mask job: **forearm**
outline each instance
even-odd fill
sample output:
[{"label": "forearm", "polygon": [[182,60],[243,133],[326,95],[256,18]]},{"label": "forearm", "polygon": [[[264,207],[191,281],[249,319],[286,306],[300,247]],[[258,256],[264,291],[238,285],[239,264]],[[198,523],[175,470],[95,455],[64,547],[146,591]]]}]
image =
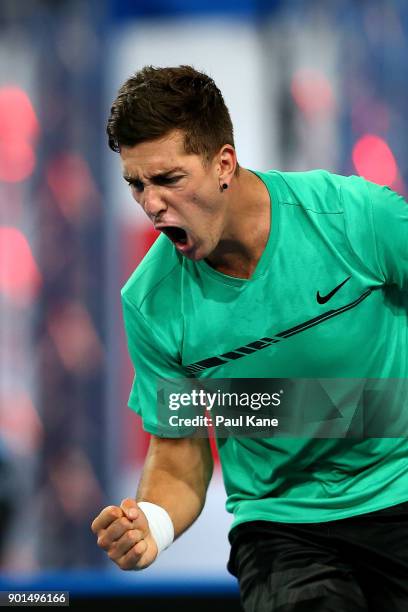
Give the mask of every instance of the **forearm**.
[{"label": "forearm", "polygon": [[213,466],[212,456],[208,439],[188,438],[178,440],[160,439],[153,436],[150,444],[137,494],[137,501],[148,501],[162,506],[168,513],[174,525],[175,537],[177,537],[191,525],[201,512],[205,502],[206,492],[211,478]]}]

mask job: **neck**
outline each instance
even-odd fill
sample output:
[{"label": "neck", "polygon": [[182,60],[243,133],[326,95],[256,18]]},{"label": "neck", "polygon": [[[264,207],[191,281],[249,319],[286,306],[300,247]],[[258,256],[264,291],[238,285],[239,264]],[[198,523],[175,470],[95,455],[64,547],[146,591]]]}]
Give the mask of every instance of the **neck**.
[{"label": "neck", "polygon": [[221,272],[228,275],[241,278],[250,278],[254,271],[264,250],[268,240],[271,223],[271,212],[269,192],[263,182],[254,174],[244,168],[240,168],[240,173],[231,183],[228,192],[224,193],[222,197],[228,197],[228,211],[226,217],[225,229],[221,239],[216,248],[206,260],[212,267]]}]

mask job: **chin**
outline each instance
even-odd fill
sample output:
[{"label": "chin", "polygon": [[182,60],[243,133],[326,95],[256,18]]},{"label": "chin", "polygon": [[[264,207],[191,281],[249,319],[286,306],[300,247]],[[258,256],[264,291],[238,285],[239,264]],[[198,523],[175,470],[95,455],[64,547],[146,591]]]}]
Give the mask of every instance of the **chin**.
[{"label": "chin", "polygon": [[191,260],[192,261],[199,261],[204,259],[208,256],[204,254],[203,255],[200,251],[192,250],[190,251],[192,252],[187,252],[183,253],[183,256]]},{"label": "chin", "polygon": [[188,251],[184,252],[183,255],[187,258],[193,261],[199,261],[205,259],[211,254],[212,250],[203,248],[203,246],[202,245],[197,248],[193,248]]},{"label": "chin", "polygon": [[201,241],[194,241],[192,246],[181,253],[185,257],[192,261],[198,261],[206,259],[213,253],[215,249],[212,244],[208,241],[205,242]]}]

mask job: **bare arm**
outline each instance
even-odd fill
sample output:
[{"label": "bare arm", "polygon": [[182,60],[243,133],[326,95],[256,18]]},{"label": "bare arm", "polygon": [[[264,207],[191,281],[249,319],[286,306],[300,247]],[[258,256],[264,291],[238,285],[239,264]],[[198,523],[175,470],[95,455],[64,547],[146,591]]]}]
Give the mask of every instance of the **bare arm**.
[{"label": "bare arm", "polygon": [[[162,506],[168,513],[173,523],[176,537],[188,528],[199,515],[204,505],[207,489],[212,474],[213,464],[209,440],[205,438],[164,439],[152,435],[137,495],[137,502],[146,501]],[[110,558],[122,569],[143,569],[152,563],[157,556],[157,545],[150,533],[148,522],[143,512],[137,505],[135,500],[125,499],[120,506],[109,506],[103,509],[92,523],[92,531],[98,536],[98,545],[105,550]]]},{"label": "bare arm", "polygon": [[176,537],[186,530],[200,514],[204,506],[207,489],[212,475],[213,463],[209,440],[204,438],[163,439],[152,436],[137,494],[136,501],[147,501],[160,505],[168,512],[173,523]]}]

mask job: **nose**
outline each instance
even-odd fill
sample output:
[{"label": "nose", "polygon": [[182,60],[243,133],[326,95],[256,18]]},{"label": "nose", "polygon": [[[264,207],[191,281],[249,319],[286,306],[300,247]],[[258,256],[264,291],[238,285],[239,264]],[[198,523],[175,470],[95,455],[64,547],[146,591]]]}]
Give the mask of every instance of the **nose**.
[{"label": "nose", "polygon": [[167,207],[160,193],[160,189],[154,185],[150,185],[145,187],[143,195],[143,200],[142,204],[143,208],[146,213],[152,220],[167,209]]}]

